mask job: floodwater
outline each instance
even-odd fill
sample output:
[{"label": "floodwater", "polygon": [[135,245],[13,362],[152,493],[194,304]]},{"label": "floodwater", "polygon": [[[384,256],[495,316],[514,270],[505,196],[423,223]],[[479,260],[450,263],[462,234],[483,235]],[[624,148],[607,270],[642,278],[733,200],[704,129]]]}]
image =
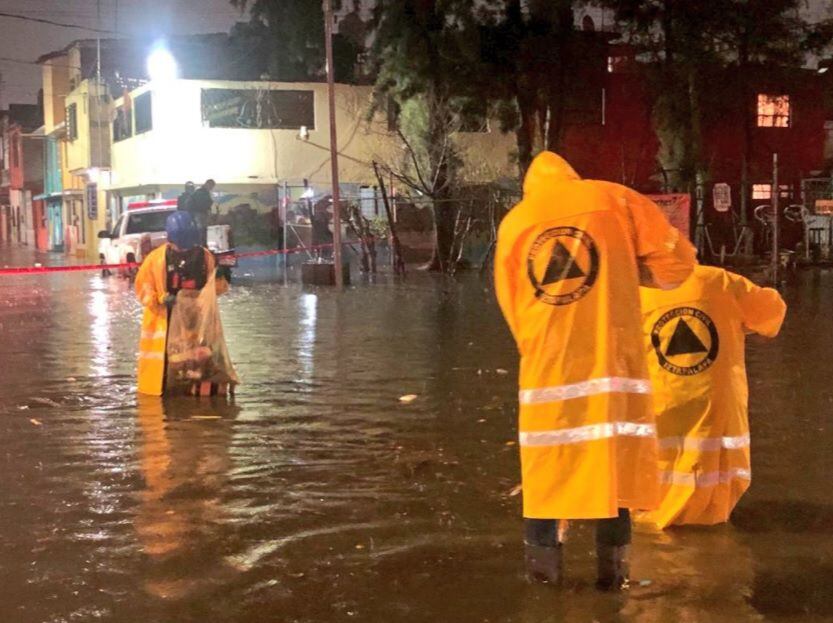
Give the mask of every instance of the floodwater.
[{"label": "floodwater", "polygon": [[[808,272],[785,292],[791,308],[782,336],[772,343],[751,339],[749,351],[754,481],[731,526],[658,532],[639,528],[632,558],[635,587],[622,597],[596,593],[591,529],[580,526],[570,537],[566,563],[570,581],[563,591],[525,584],[522,574],[520,498],[510,494],[519,480],[515,420],[516,356],[486,282],[474,274],[454,282],[412,275],[406,283],[359,284],[342,293],[273,284],[239,285],[221,302],[229,348],[244,382],[234,402],[137,398],[133,374],[141,311],[124,280],[87,274],[0,277],[0,622],[112,622],[520,622],[833,621],[833,361],[833,272]],[[0,265],[32,260],[31,256],[0,247]],[[419,396],[407,405],[398,400],[405,393]]]}]

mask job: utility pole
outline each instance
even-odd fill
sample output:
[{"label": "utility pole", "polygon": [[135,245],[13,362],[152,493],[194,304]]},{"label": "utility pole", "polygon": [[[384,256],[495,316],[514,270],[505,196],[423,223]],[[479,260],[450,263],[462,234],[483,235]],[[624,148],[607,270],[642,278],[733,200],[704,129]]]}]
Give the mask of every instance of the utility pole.
[{"label": "utility pole", "polygon": [[340,202],[338,165],[334,75],[332,40],[333,21],[332,0],[324,0],[327,75],[328,87],[331,167],[333,212],[333,230],[335,282],[338,288],[343,286]]},{"label": "utility pole", "polygon": [[772,279],[775,286],[779,285],[779,264],[780,260],[779,253],[779,203],[780,193],[778,175],[778,154],[774,152],[773,157],[772,203],[773,210],[772,217]]}]

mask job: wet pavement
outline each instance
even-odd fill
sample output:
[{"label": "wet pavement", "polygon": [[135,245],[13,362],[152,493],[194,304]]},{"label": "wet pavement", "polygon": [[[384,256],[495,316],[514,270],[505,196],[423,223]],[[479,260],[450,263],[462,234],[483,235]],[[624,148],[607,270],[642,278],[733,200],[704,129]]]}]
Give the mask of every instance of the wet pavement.
[{"label": "wet pavement", "polygon": [[[136,398],[134,372],[141,310],[124,280],[89,274],[0,277],[0,623],[113,621],[124,622],[532,622],[833,621],[833,380],[833,272],[807,272],[785,294],[791,307],[782,336],[775,343],[751,338],[749,353],[754,482],[730,526],[657,532],[638,528],[632,560],[636,586],[624,597],[595,592],[592,530],[581,526],[571,535],[566,561],[570,582],[564,591],[527,586],[523,580],[518,496],[510,495],[519,480],[515,420],[516,356],[486,281],[472,275],[451,282],[413,274],[406,283],[359,284],[342,293],[275,284],[237,285],[221,304],[230,352],[244,383],[233,402]],[[0,265],[32,261],[31,255],[0,246]],[[419,396],[407,405],[398,400],[405,393]]]}]

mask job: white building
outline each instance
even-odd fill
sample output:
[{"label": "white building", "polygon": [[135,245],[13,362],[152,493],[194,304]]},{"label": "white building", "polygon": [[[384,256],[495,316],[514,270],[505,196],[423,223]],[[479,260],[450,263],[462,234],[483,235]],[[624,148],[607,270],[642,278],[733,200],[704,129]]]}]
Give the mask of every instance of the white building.
[{"label": "white building", "polygon": [[[114,102],[109,190],[125,200],[178,196],[187,180],[200,184],[210,177],[216,181],[218,193],[244,195],[265,192],[275,198],[279,186],[302,188],[306,181],[319,195],[331,186],[330,145],[327,87],[326,83],[300,83],[176,80],[146,84]],[[335,86],[340,181],[349,194],[351,188],[377,184],[371,162],[391,163],[402,159],[402,146],[395,133],[389,131],[387,116],[380,113],[369,119],[373,88],[339,84]],[[514,136],[488,130],[462,134],[458,140],[471,169],[491,179],[499,175],[514,176],[516,166],[511,160]]]}]

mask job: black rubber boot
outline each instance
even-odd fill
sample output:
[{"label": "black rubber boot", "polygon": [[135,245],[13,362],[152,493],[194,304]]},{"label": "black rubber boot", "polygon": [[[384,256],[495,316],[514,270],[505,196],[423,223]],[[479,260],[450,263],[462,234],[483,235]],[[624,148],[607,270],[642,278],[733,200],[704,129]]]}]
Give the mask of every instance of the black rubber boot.
[{"label": "black rubber boot", "polygon": [[561,544],[551,546],[533,545],[525,542],[525,559],[527,580],[532,583],[539,583],[555,585],[560,585],[563,573],[562,550]]},{"label": "black rubber boot", "polygon": [[620,591],[628,588],[629,579],[628,546],[597,545],[598,567],[598,577],[596,585],[599,590],[608,591]]}]

